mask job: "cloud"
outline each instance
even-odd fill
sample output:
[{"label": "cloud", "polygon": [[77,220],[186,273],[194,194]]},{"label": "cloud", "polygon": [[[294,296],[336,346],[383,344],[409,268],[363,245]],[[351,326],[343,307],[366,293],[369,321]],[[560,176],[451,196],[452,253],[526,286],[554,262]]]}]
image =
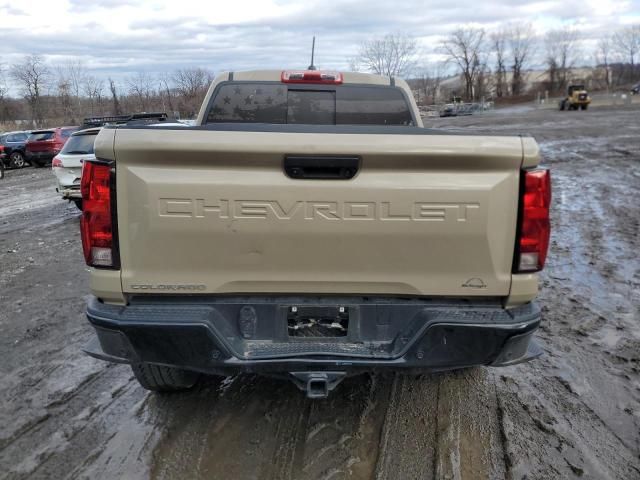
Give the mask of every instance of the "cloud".
[{"label": "cloud", "polygon": [[517,21],[531,21],[540,36],[545,30],[569,23],[577,25],[584,36],[592,39],[621,25],[624,19],[636,14],[631,0],[566,0],[562,2],[547,0],[487,0],[483,2],[463,0],[453,3],[449,0],[391,2],[379,0],[346,0],[328,3],[320,0],[297,1],[285,0],[238,0],[231,2],[107,0],[69,0],[66,6],[53,6],[45,0],[32,0],[27,12],[0,3],[0,10],[5,18],[0,33],[0,61],[7,63],[19,62],[25,55],[37,53],[44,56],[53,66],[75,58],[81,58],[96,74],[121,78],[139,71],[161,73],[189,66],[200,66],[216,71],[227,69],[238,70],[259,68],[304,67],[308,64],[312,34],[317,36],[316,62],[320,67],[345,69],[363,41],[389,33],[404,33],[417,37],[421,46],[423,59],[437,59],[437,48],[442,38],[458,25],[471,24],[494,30]]}]

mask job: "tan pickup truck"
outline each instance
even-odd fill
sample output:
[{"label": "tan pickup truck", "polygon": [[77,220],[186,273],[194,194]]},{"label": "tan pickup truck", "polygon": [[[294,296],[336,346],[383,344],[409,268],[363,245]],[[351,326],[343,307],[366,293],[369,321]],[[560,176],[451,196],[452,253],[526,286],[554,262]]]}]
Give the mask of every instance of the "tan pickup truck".
[{"label": "tan pickup truck", "polygon": [[549,240],[550,171],[539,167],[539,149],[532,137],[479,136],[424,129],[408,85],[400,79],[365,74],[316,71],[252,71],[220,74],[209,89],[195,126],[134,126],[104,127],[95,143],[96,160],[84,164],[82,178],[83,211],[81,226],[85,258],[91,269],[92,298],[86,313],[98,336],[85,350],[97,358],[129,364],[143,387],[161,391],[192,387],[201,374],[216,375],[256,372],[289,378],[311,398],[325,397],[345,376],[374,370],[435,371],[480,365],[501,366],[528,360],[541,354],[531,337],[540,323],[540,310],[533,301],[538,291],[537,272],[544,266]]}]

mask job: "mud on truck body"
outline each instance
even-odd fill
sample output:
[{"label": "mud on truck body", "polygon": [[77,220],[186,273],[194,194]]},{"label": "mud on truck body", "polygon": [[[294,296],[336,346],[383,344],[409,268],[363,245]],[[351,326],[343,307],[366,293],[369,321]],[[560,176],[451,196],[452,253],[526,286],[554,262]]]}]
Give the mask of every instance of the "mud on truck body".
[{"label": "mud on truck body", "polygon": [[96,160],[84,164],[81,187],[84,207],[81,224],[83,245],[93,295],[86,313],[97,334],[85,351],[100,359],[130,364],[141,385],[152,390],[173,390],[191,387],[202,374],[223,375],[250,372],[288,377],[310,397],[325,397],[345,376],[377,370],[436,371],[481,365],[502,366],[532,359],[541,354],[532,337],[540,322],[540,311],[534,300],[538,290],[537,273],[544,265],[549,239],[550,178],[548,170],[539,167],[539,150],[533,138],[466,135],[424,129],[408,85],[400,79],[365,74],[310,71],[257,71],[220,74],[211,85],[194,127],[120,126],[103,128],[95,142]]}]

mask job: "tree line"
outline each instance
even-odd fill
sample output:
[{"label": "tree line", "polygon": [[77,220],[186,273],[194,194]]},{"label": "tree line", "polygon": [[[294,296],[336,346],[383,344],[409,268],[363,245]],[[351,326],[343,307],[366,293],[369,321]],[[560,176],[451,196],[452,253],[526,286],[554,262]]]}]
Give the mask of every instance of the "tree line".
[{"label": "tree line", "polygon": [[[73,61],[54,67],[49,64],[40,55],[30,55],[20,62],[3,69],[0,64],[0,124],[8,128],[37,128],[58,125],[79,125],[85,117],[94,116],[117,115],[138,112],[165,112],[185,118],[192,118],[197,114],[204,96],[213,78],[213,73],[206,69],[197,67],[181,69],[155,77],[147,72],[139,72],[118,83],[111,77],[104,79],[93,74],[82,61]],[[20,96],[16,98],[9,96],[8,79],[17,89]]]},{"label": "tree line", "polygon": [[445,73],[453,71],[460,77],[462,86],[459,95],[470,102],[486,96],[497,98],[522,95],[527,85],[525,73],[534,66],[543,65],[546,74],[540,86],[552,95],[564,91],[570,81],[574,68],[594,63],[593,87],[607,89],[637,81],[640,77],[637,59],[640,49],[640,24],[621,27],[615,31],[600,38],[594,51],[589,51],[577,27],[569,26],[549,31],[543,36],[538,36],[530,22],[517,22],[495,31],[471,26],[457,28],[442,40],[436,50],[444,60],[438,63],[426,64],[420,61],[420,53],[418,43],[414,37],[398,34],[371,39],[361,45],[358,55],[350,61],[352,70],[366,70],[386,76],[398,76],[413,79],[412,86],[425,96],[435,100]]},{"label": "tree line", "polygon": [[[453,92],[469,101],[485,98],[519,97],[527,87],[526,72],[534,65],[544,64],[546,75],[541,87],[552,94],[563,91],[571,80],[572,70],[580,65],[595,64],[599,73],[593,76],[594,87],[610,89],[636,81],[640,78],[637,58],[640,51],[640,24],[621,27],[599,39],[594,51],[588,51],[577,27],[569,26],[549,31],[542,37],[537,35],[531,23],[519,22],[494,31],[472,26],[459,27],[446,36],[436,48],[444,61],[428,64],[422,63],[419,45],[415,37],[401,34],[393,34],[371,39],[361,44],[358,54],[348,61],[352,70],[365,70],[382,75],[410,78],[412,86],[418,95],[435,102],[439,95],[442,81],[452,69],[461,80],[461,91]],[[159,111],[190,118],[196,115],[213,75],[211,71],[198,67],[180,69],[173,72],[154,76],[146,72],[138,72],[117,83],[111,77],[101,78],[92,73],[82,61],[71,61],[54,67],[37,55],[31,55],[8,67],[0,64],[0,123],[5,129],[21,125],[32,128],[66,124],[79,124],[86,116],[117,115],[125,113]],[[17,99],[9,95],[8,80],[17,88],[20,95]]]}]

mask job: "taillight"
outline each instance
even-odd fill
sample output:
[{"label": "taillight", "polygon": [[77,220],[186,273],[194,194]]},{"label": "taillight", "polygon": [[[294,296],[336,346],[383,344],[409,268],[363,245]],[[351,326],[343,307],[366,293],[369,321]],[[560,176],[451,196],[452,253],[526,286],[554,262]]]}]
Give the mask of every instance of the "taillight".
[{"label": "taillight", "polygon": [[299,71],[282,71],[281,80],[284,83],[303,83],[336,84],[342,84],[343,80],[342,73],[338,72],[311,70],[301,70]]},{"label": "taillight", "polygon": [[63,167],[63,164],[59,157],[58,158],[57,156],[53,158],[52,163],[52,168]]},{"label": "taillight", "polygon": [[95,162],[85,162],[82,169],[81,186],[82,201],[81,234],[84,254],[87,265],[96,267],[119,268],[119,263],[117,245],[117,233],[114,221],[114,213],[112,180],[116,175],[111,173],[113,168],[110,164]]},{"label": "taillight", "polygon": [[549,215],[551,200],[551,179],[549,169],[526,170],[522,172],[524,177],[521,204],[521,212],[519,230],[519,236],[516,247],[517,247],[515,268],[517,272],[534,272],[542,269],[546,259],[549,244],[550,232],[550,220]]}]

